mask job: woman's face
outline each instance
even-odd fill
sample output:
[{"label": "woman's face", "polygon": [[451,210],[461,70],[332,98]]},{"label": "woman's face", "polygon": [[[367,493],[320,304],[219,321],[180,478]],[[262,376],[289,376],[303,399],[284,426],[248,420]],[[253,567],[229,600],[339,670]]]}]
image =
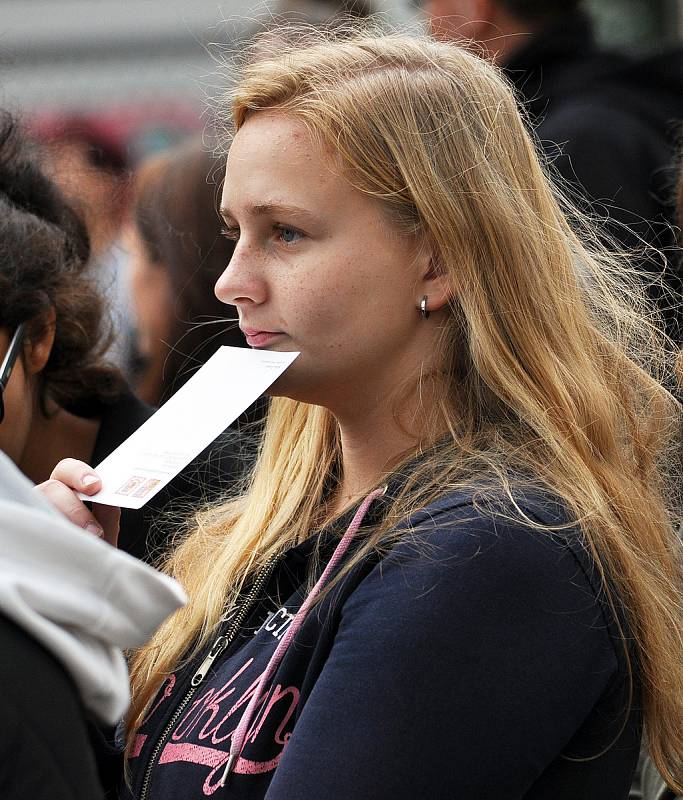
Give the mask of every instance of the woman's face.
[{"label": "woman's face", "polygon": [[252,348],[301,352],[300,356],[276,383],[270,393],[334,408],[352,405],[366,397],[371,403],[387,397],[388,389],[417,374],[434,348],[434,327],[420,318],[419,307],[429,260],[424,250],[419,251],[389,223],[378,202],[352,187],[334,168],[331,160],[322,153],[301,123],[283,113],[260,112],[251,116],[235,136],[228,158],[222,204],[228,234],[236,239],[235,254],[215,287],[218,299],[237,306],[241,328]]},{"label": "woman's face", "polygon": [[[19,463],[25,447],[31,423],[33,403],[31,391],[21,355],[16,360],[11,376],[3,393],[4,417],[0,425],[0,448],[14,463]],[[10,341],[14,332],[4,329],[0,329],[0,363],[4,359],[9,347]]]}]

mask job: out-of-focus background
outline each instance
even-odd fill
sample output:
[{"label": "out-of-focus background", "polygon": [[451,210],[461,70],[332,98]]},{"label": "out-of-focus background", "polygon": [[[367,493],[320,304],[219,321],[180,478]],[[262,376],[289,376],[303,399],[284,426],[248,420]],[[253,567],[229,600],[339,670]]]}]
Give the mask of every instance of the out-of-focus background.
[{"label": "out-of-focus background", "polygon": [[[205,93],[215,86],[212,44],[229,49],[238,44],[250,21],[268,12],[268,5],[245,0],[41,0],[0,0],[0,103],[47,126],[56,115],[79,113],[94,117],[116,140],[124,142],[132,161],[151,154],[201,128]],[[679,0],[592,0],[587,4],[596,21],[600,38],[614,46],[647,51],[662,47],[683,37],[683,2]],[[380,0],[372,5],[389,18],[402,22],[417,18],[418,11],[406,0]]]}]

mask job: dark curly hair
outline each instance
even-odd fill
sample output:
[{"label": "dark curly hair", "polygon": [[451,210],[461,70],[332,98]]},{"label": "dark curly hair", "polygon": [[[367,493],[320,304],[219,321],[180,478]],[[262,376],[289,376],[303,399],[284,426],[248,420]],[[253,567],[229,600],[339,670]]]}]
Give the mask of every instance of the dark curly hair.
[{"label": "dark curly hair", "polygon": [[11,333],[21,322],[28,322],[28,339],[37,340],[44,334],[53,309],[56,317],[54,343],[48,360],[40,375],[40,403],[44,413],[48,396],[61,406],[78,413],[81,408],[113,399],[120,392],[122,378],[117,368],[107,362],[104,355],[111,341],[111,328],[106,323],[103,300],[96,291],[94,281],[88,271],[90,244],[83,222],[62,197],[56,187],[41,170],[36,155],[31,152],[15,120],[7,112],[0,112],[0,326]]}]

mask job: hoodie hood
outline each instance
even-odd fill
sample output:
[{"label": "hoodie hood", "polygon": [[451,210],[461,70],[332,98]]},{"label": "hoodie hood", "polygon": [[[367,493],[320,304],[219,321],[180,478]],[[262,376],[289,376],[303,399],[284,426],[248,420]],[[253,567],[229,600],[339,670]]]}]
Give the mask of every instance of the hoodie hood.
[{"label": "hoodie hood", "polygon": [[0,612],[29,633],[58,659],[75,682],[85,707],[101,722],[114,725],[127,710],[130,700],[127,666],[121,650],[141,646],[167,617],[186,602],[185,593],[177,582],[71,524],[39,495],[4,454],[0,452]]}]

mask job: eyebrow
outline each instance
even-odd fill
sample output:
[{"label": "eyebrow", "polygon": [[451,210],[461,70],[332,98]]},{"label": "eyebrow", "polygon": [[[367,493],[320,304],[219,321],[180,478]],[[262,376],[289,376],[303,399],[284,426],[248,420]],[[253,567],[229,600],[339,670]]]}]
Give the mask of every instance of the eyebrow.
[{"label": "eyebrow", "polygon": [[[259,216],[285,214],[290,214],[310,218],[313,216],[310,212],[300,207],[283,204],[269,203],[251,205],[247,210],[250,215]],[[228,208],[221,206],[219,213],[224,219],[229,218],[233,219],[234,216]]]}]

